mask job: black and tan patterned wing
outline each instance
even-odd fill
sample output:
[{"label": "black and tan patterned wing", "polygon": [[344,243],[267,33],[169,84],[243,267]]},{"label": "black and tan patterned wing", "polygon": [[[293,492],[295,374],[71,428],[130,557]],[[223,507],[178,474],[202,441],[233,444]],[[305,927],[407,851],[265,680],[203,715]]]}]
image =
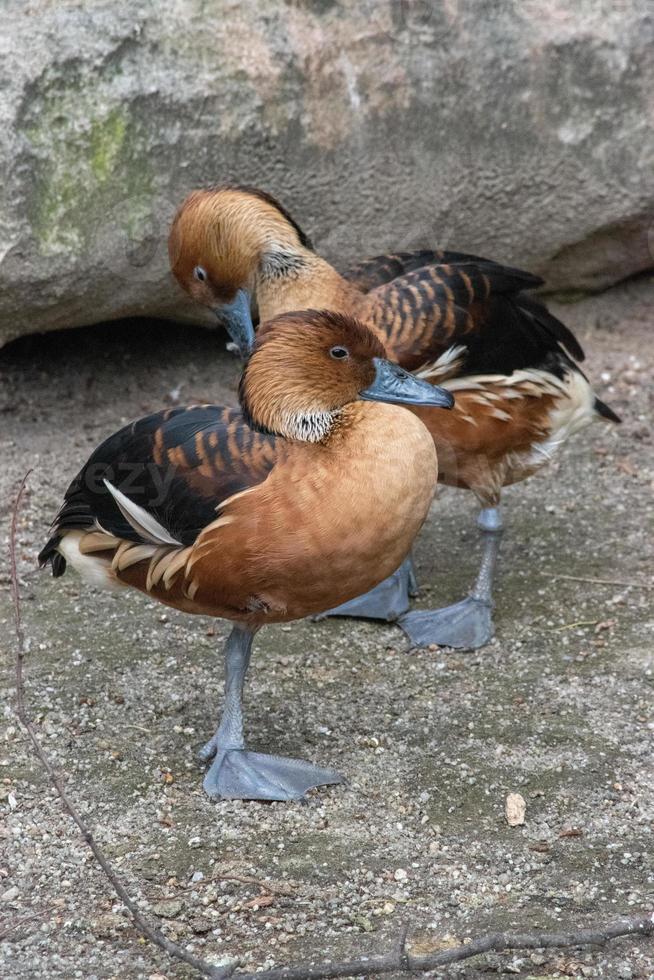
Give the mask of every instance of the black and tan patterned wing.
[{"label": "black and tan patterned wing", "polygon": [[341,273],[343,277],[362,292],[367,293],[413,271],[432,265],[448,264],[483,263],[487,261],[477,256],[466,253],[437,248],[385,253],[367,258],[347,268]]},{"label": "black and tan patterned wing", "polygon": [[383,336],[389,353],[404,366],[414,370],[435,361],[454,347],[461,348],[459,370],[482,372],[497,371],[503,373],[542,363],[549,352],[558,352],[581,360],[584,354],[574,335],[539,302],[523,292],[540,284],[542,280],[526,272],[480,259],[432,265],[420,268],[371,291],[362,301],[356,313]]},{"label": "black and tan patterned wing", "polygon": [[62,574],[65,568],[64,558],[55,551],[63,531],[97,527],[122,540],[139,542],[148,539],[147,527],[140,531],[128,520],[107,483],[150,516],[170,537],[171,541],[185,545],[191,544],[203,528],[216,519],[222,501],[265,480],[277,458],[275,438],[254,431],[246,423],[240,411],[217,406],[204,405],[176,409],[154,414],[135,421],[110,437],[98,447],[67,490],[63,504],[53,524],[52,535],[39,557],[41,563],[52,561],[54,574]]},{"label": "black and tan patterned wing", "polygon": [[388,283],[400,276],[427,265],[443,261],[443,250],[426,250],[402,251],[371,256],[345,269],[340,275],[362,292],[367,293],[381,285]]}]

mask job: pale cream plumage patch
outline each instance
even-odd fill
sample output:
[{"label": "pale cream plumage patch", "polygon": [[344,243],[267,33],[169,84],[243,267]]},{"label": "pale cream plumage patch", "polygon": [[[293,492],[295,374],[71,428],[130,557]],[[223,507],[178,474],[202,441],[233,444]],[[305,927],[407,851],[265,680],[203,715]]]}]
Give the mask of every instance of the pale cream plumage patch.
[{"label": "pale cream plumage patch", "polygon": [[564,388],[565,397],[555,401],[549,413],[548,427],[549,435],[545,442],[533,444],[529,464],[540,467],[551,460],[565,442],[573,435],[584,428],[597,418],[595,410],[595,395],[590,385],[580,372],[570,372],[566,379],[567,383]]},{"label": "pale cream plumage patch", "polygon": [[[123,583],[117,579],[110,562],[106,557],[97,557],[92,553],[84,553],[80,547],[82,539],[86,537],[86,533],[80,530],[71,530],[63,534],[57,549],[85,581],[96,588],[112,590],[123,587]],[[103,550],[96,547],[94,550]]]},{"label": "pale cream plumage patch", "polygon": [[163,547],[157,550],[150,561],[146,578],[146,590],[151,591],[161,580],[165,572],[172,557],[175,552]]},{"label": "pale cream plumage patch", "polygon": [[79,542],[79,551],[83,554],[88,554],[99,551],[116,549],[120,543],[120,539],[103,531],[102,530],[84,533]]},{"label": "pale cream plumage patch", "polygon": [[[463,421],[476,427],[478,427],[478,423],[476,419],[463,411],[458,411],[458,418]],[[456,411],[456,407],[455,405],[454,411]]]},{"label": "pale cream plumage patch", "polygon": [[111,566],[114,571],[119,573],[136,564],[149,560],[149,564],[146,579],[146,590],[150,591],[161,584],[168,592],[173,585],[176,577],[183,569],[191,552],[191,547],[179,548],[160,546],[123,541],[117,548],[112,560]]},{"label": "pale cream plumage patch", "polygon": [[[149,561],[145,585],[147,592],[159,586],[168,591],[172,588],[178,575],[183,572],[185,579],[189,576],[196,561],[208,553],[214,546],[214,540],[200,540],[199,546],[176,547],[127,541],[111,535],[103,531],[92,531],[83,536],[80,552],[114,551],[110,561],[107,561],[107,569],[116,574],[142,561]],[[221,515],[202,531],[202,538],[206,533],[231,524],[236,518],[232,515]],[[199,581],[194,579],[189,586],[185,587],[184,594],[192,600],[199,587]],[[248,488],[228,498],[230,502],[256,488]]]},{"label": "pale cream plumage patch", "polygon": [[468,394],[468,401],[477,404],[488,406],[494,399],[488,397],[488,392],[482,392],[484,393]]},{"label": "pale cream plumage patch", "polygon": [[[490,416],[504,422],[510,422],[512,418],[510,414],[495,404],[499,401],[532,397],[540,398],[546,396],[567,400],[570,396],[570,384],[547,372],[534,369],[525,369],[509,375],[482,375],[448,379],[439,382],[442,386],[451,391],[466,395],[466,400],[484,407]],[[470,424],[477,425],[475,418],[460,411],[460,418]],[[492,391],[492,387],[501,389]]]},{"label": "pale cream plumage patch", "polygon": [[192,547],[188,547],[172,553],[170,562],[163,575],[163,585],[167,590],[171,588],[175,577],[185,566],[192,550]]},{"label": "pale cream plumage patch", "polygon": [[413,372],[416,377],[436,383],[440,383],[451,375],[456,373],[459,369],[462,363],[464,353],[466,348],[460,344],[449,348],[433,362],[427,363]]},{"label": "pale cream plumage patch", "polygon": [[111,566],[114,571],[118,570],[121,560],[125,553],[127,551],[135,544],[131,541],[121,540],[121,541],[114,553],[112,557]]},{"label": "pale cream plumage patch", "polygon": [[125,548],[122,546],[117,550],[112,563],[112,568],[116,571],[120,572],[125,570],[133,565],[152,558],[157,550],[156,546],[145,544],[134,544],[130,547]]},{"label": "pale cream plumage patch", "polygon": [[107,571],[116,574],[125,570],[138,563],[150,560],[146,578],[146,590],[150,591],[161,583],[167,591],[171,588],[177,575],[182,571],[192,550],[190,546],[184,548],[127,541],[116,537],[103,531],[93,531],[82,535],[77,546],[81,555],[91,555],[99,552],[114,551],[110,559],[105,559]]},{"label": "pale cream plumage patch", "polygon": [[[79,555],[83,563],[79,570],[96,585],[100,583],[105,587],[122,584],[115,579],[119,573],[141,562],[149,561],[145,585],[147,592],[160,585],[168,592],[181,572],[187,579],[196,561],[208,553],[216,544],[213,540],[202,540],[206,534],[233,523],[236,516],[223,514],[203,530],[197,547],[193,545],[184,547],[167,541],[154,543],[151,522],[146,523],[150,542],[132,542],[108,533],[98,524],[94,530],[67,535],[71,539],[62,550],[66,557],[80,566],[75,556]],[[199,579],[194,579],[184,588],[184,594],[192,601],[200,585]],[[220,508],[259,488],[250,487],[236,493],[220,503]],[[95,553],[112,552],[110,555],[92,558]],[[145,517],[139,513],[140,523],[146,524]]]},{"label": "pale cream plumage patch", "polygon": [[511,375],[482,375],[452,378],[444,381],[442,386],[451,391],[484,391],[489,387],[502,388],[502,397],[524,397],[528,395],[540,397],[544,395],[564,395],[568,392],[565,380],[560,380],[549,372],[536,369],[515,370]]}]

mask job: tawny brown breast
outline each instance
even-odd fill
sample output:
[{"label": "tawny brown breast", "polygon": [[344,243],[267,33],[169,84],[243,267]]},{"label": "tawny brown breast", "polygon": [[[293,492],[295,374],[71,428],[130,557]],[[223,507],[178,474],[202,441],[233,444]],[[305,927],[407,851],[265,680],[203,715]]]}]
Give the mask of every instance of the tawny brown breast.
[{"label": "tawny brown breast", "polygon": [[257,624],[298,619],[354,597],[376,585],[398,568],[427,515],[437,479],[437,460],[432,438],[419,420],[405,409],[385,404],[357,402],[343,409],[340,426],[327,445],[289,447],[287,458],[258,487],[239,495],[224,508],[221,518],[201,534],[190,553],[181,587],[193,604],[178,598],[180,607]]}]

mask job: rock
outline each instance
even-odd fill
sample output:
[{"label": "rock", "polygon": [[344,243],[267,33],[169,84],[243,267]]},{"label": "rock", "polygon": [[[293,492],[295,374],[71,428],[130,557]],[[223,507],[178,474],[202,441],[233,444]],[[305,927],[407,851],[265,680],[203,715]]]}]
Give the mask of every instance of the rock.
[{"label": "rock", "polygon": [[458,947],[462,944],[458,938],[449,932],[439,936],[427,933],[416,933],[409,938],[408,949],[411,956],[423,956]]},{"label": "rock", "polygon": [[207,323],[213,318],[187,301],[168,274],[166,234],[174,208],[191,188],[229,179],[257,184],[280,196],[327,257],[341,262],[383,249],[439,244],[478,252],[543,271],[557,288],[592,291],[652,266],[654,130],[648,120],[654,72],[651,50],[654,18],[648,0],[619,4],[604,0],[578,7],[558,0],[526,4],[511,0],[496,6],[399,0],[312,0],[285,2],[174,0],[163,8],[154,0],[137,0],[130,4],[5,0],[0,48],[0,158],[3,168],[0,232],[0,343],[22,334],[135,315],[163,316]]},{"label": "rock", "polygon": [[179,915],[183,907],[181,900],[171,899],[165,899],[154,903],[153,903],[151,907],[154,914],[162,918],[171,919]]},{"label": "rock", "polygon": [[126,929],[127,921],[119,914],[112,912],[108,912],[95,917],[91,922],[91,927],[94,935],[98,938],[109,938],[115,935],[117,931]]},{"label": "rock", "polygon": [[213,924],[211,920],[200,915],[196,915],[191,917],[189,924],[193,932],[199,935],[203,935],[209,932],[213,928]]},{"label": "rock", "polygon": [[512,827],[524,825],[525,821],[526,807],[526,802],[523,796],[518,793],[509,793],[506,798],[505,803],[505,817],[508,825]]},{"label": "rock", "polygon": [[353,915],[353,920],[354,924],[358,925],[361,930],[365,932],[370,932],[374,931],[374,927],[371,921],[367,916],[358,913]]}]

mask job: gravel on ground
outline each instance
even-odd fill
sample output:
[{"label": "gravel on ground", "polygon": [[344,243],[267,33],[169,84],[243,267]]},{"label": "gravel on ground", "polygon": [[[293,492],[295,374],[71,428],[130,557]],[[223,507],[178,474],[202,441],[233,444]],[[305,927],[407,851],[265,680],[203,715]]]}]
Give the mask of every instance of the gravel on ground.
[{"label": "gravel on ground", "polygon": [[[651,535],[654,463],[650,425],[654,369],[651,318],[654,284],[642,281],[558,310],[577,331],[588,352],[586,369],[600,395],[625,419],[620,428],[598,424],[575,438],[546,473],[507,491],[494,643],[471,654],[438,649],[409,654],[399,628],[344,620],[271,627],[259,634],[246,694],[246,728],[252,747],[312,759],[343,771],[348,783],[314,792],[306,803],[211,802],[202,792],[202,768],[193,755],[214,726],[221,700],[224,622],[179,614],[135,593],[99,594],[70,573],[58,581],[35,568],[35,557],[69,480],[99,440],[134,416],[191,400],[235,403],[239,363],[224,350],[224,334],[140,320],[25,339],[0,351],[1,492],[5,547],[12,496],[24,471],[33,468],[19,525],[19,559],[25,626],[28,637],[27,696],[42,742],[127,887],[167,935],[202,957],[239,957],[247,969],[385,951],[409,922],[411,950],[428,952],[489,930],[566,928],[639,912],[654,903],[654,678]],[[8,978],[186,978],[193,974],[141,940],[58,801],[15,719],[12,622],[6,556],[0,567],[4,714],[0,746],[0,975]],[[472,583],[479,555],[474,499],[461,491],[441,490],[415,548],[423,608],[461,598]],[[620,940],[605,948],[494,955],[448,969],[447,977],[484,976],[650,978],[654,975],[654,943],[644,940]],[[509,793],[519,793],[527,803],[524,825],[508,826],[504,806]]]}]

